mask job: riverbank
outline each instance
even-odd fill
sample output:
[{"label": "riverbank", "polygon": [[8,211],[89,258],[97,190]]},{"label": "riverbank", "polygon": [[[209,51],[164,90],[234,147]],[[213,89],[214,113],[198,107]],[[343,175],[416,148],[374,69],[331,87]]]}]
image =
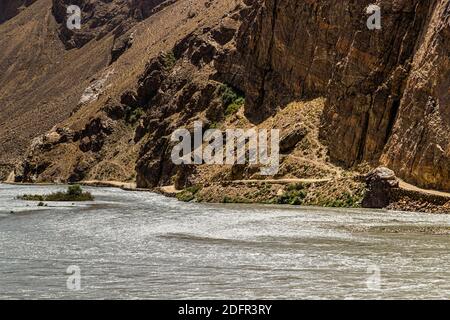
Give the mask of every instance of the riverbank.
[{"label": "riverbank", "polygon": [[[338,208],[363,208],[362,202],[368,188],[361,178],[352,177],[350,178],[322,179],[296,179],[242,180],[224,181],[193,186],[179,190],[173,185],[163,186],[150,189],[138,188],[136,182],[106,181],[94,180],[78,182],[82,186],[119,188],[126,191],[154,192],[169,197],[176,198],[181,201],[207,203],[235,203],[258,204],[281,204],[291,206],[307,206]],[[450,214],[450,193],[432,190],[422,189],[400,180],[399,186],[391,191],[389,204],[384,209],[395,211],[405,211],[443,214]],[[35,184],[2,182],[13,185],[37,185],[41,186],[54,185],[50,183],[43,183]]]},{"label": "riverbank", "polygon": [[[366,183],[357,178],[340,178],[336,179],[301,179],[259,180],[240,180],[192,186],[178,191],[174,185],[155,188],[152,191],[171,197],[175,197],[179,200],[188,202],[221,203],[276,204],[340,208],[368,208],[363,205],[363,200],[368,191]],[[432,190],[422,189],[400,180],[398,187],[390,189],[385,196],[389,197],[388,204],[382,208],[393,211],[404,211],[441,214],[450,214],[450,193]]]}]

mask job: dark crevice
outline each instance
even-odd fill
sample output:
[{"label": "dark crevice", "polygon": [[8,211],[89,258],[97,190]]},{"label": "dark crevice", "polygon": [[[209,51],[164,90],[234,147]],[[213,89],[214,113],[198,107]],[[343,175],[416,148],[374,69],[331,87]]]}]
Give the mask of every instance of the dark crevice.
[{"label": "dark crevice", "polygon": [[370,115],[370,111],[368,111],[364,116],[364,120],[363,131],[362,131],[358,150],[357,159],[356,163],[360,163],[363,160],[364,156],[364,152],[366,144],[368,128],[369,126]]},{"label": "dark crevice", "polygon": [[389,140],[392,134],[393,129],[394,125],[396,122],[398,113],[400,106],[400,100],[395,100],[390,110],[389,121],[387,126],[385,140],[384,139],[384,144],[386,144]]},{"label": "dark crevice", "polygon": [[265,100],[266,92],[265,88],[265,84],[267,80],[267,76],[272,73],[272,65],[273,51],[275,39],[275,29],[277,18],[277,16],[278,0],[274,0],[274,6],[272,12],[272,24],[271,28],[272,32],[269,46],[268,51],[268,60],[266,64],[266,68],[264,70],[264,74],[262,78],[262,81],[260,89],[260,95],[258,103],[259,105],[263,105]]}]

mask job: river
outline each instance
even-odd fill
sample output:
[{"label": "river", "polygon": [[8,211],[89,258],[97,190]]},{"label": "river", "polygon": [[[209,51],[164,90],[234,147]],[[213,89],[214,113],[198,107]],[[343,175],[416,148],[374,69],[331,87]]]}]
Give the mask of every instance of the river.
[{"label": "river", "polygon": [[[0,184],[0,299],[205,299],[381,299],[450,298],[450,236],[422,233],[419,227],[450,228],[450,216],[354,209],[350,210],[259,205],[227,205],[184,203],[155,194],[143,192],[128,192],[112,188],[86,188],[97,197],[93,203],[49,203],[49,207],[38,207],[36,202],[27,202],[13,199],[18,195],[47,193],[65,188],[57,186],[16,186]],[[378,227],[391,227],[395,226],[417,228],[417,232],[387,232]]]}]

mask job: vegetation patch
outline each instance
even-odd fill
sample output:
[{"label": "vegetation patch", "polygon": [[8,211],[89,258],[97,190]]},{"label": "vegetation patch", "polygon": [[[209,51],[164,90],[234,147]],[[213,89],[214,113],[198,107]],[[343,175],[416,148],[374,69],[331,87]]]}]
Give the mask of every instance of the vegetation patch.
[{"label": "vegetation patch", "polygon": [[220,124],[216,122],[212,122],[209,127],[209,129],[218,129],[220,125]]},{"label": "vegetation patch", "polygon": [[32,201],[40,201],[39,206],[44,206],[43,201],[61,201],[65,202],[68,201],[72,202],[83,201],[93,201],[94,199],[91,193],[87,192],[83,192],[83,191],[80,185],[72,185],[74,186],[69,186],[66,192],[58,192],[47,195],[26,195],[20,196],[17,198],[21,200]]},{"label": "vegetation patch", "polygon": [[329,199],[320,199],[317,204],[324,207],[350,208],[357,208],[361,207],[362,199],[363,199],[363,195],[359,194],[353,194],[346,192],[344,192],[339,198]]},{"label": "vegetation patch", "polygon": [[125,111],[125,118],[126,122],[130,124],[134,124],[139,120],[140,120],[145,113],[145,111],[140,107],[134,107],[128,106]]},{"label": "vegetation patch", "polygon": [[196,197],[197,193],[201,190],[201,186],[191,186],[193,187],[189,187],[184,190],[176,195],[176,198],[180,201],[186,202],[190,202],[194,200]]},{"label": "vegetation patch", "polygon": [[288,186],[285,192],[280,196],[273,198],[271,202],[275,204],[283,204],[296,205],[300,205],[304,204],[304,201],[307,196],[307,191],[304,186],[305,185],[299,184],[293,184]]},{"label": "vegetation patch", "polygon": [[252,201],[244,197],[235,197],[225,196],[222,201],[224,203],[229,203],[227,204],[235,203],[239,203],[244,204],[253,203]]},{"label": "vegetation patch", "polygon": [[172,70],[175,65],[177,60],[173,52],[171,51],[166,53],[165,53],[162,58],[163,58],[163,62],[165,71],[169,71]]},{"label": "vegetation patch", "polygon": [[258,187],[256,191],[253,190],[248,192],[244,194],[244,197],[253,201],[260,202],[258,201],[267,202],[267,198],[271,196],[272,192],[272,190],[271,185],[267,184],[263,184],[263,185]]},{"label": "vegetation patch", "polygon": [[241,109],[245,103],[245,99],[244,95],[231,87],[225,84],[223,85],[222,85],[220,91],[221,89],[222,94],[221,96],[222,102],[225,108],[225,115],[228,116],[235,114]]}]

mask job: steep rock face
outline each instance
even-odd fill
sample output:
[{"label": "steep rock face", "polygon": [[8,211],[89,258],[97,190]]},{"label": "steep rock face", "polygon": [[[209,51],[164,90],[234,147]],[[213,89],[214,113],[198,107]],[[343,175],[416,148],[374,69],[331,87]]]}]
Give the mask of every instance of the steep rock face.
[{"label": "steep rock face", "polygon": [[[366,25],[369,16],[365,11],[371,0],[245,0],[237,2],[204,0],[193,3],[186,0],[113,0],[109,1],[73,0],[70,4],[79,4],[83,11],[84,29],[72,33],[64,30],[67,0],[37,0],[43,3],[52,1],[59,35],[66,48],[78,48],[65,52],[73,58],[59,62],[71,61],[81,52],[98,48],[98,52],[110,51],[107,63],[103,57],[94,71],[83,73],[85,90],[89,74],[97,73],[107,64],[113,74],[97,103],[90,102],[73,111],[78,119],[67,121],[72,126],[77,123],[71,143],[58,141],[49,148],[46,141],[40,148],[38,156],[32,157],[27,175],[44,181],[62,176],[76,179],[111,176],[93,174],[93,168],[99,163],[122,165],[126,156],[125,177],[136,160],[136,176],[139,187],[150,187],[171,183],[177,170],[170,160],[170,134],[180,127],[190,127],[193,121],[202,119],[207,126],[223,120],[224,108],[220,100],[220,88],[224,83],[245,94],[245,115],[254,123],[261,123],[293,101],[308,100],[323,96],[326,105],[322,119],[321,138],[329,148],[331,160],[346,167],[351,167],[365,161],[375,166],[380,162],[394,170],[398,176],[422,186],[450,190],[449,103],[449,2],[444,0],[380,0],[376,2],[382,8],[382,30],[369,30]],[[285,137],[283,149],[287,152],[301,141],[303,133],[299,131]],[[90,128],[104,122],[104,117],[116,121],[112,134],[108,131],[94,132]],[[70,152],[90,161],[76,159],[61,173],[60,162]],[[8,59],[0,59],[0,64],[7,66],[13,55],[7,52]],[[81,87],[72,93],[79,98]],[[133,156],[127,156],[127,149],[133,149]],[[4,101],[16,101],[6,95]],[[61,41],[54,41],[55,45],[62,46]],[[56,99],[46,95],[51,103]],[[142,21],[156,12],[161,13]]]},{"label": "steep rock face", "polygon": [[[141,186],[151,186],[168,181],[177,169],[167,159],[170,155],[166,137],[178,128],[185,125],[207,108],[210,113],[209,118],[218,117],[223,110],[216,110],[213,101],[221,83],[213,79],[216,72],[213,58],[231,48],[238,24],[235,19],[225,17],[236,7],[236,3],[225,0],[205,0],[193,2],[189,0],[165,1],[153,9],[150,17],[138,23],[123,35],[131,40],[124,43],[125,50],[118,46],[118,55],[81,85],[77,102],[67,105],[74,108],[70,117],[54,126],[51,130],[33,140],[24,160],[15,172],[17,181],[38,182],[46,181],[61,182],[85,180],[103,180],[138,181]],[[64,51],[70,57],[97,47],[102,43],[116,39],[112,33],[98,41],[91,41],[80,48]],[[61,40],[56,37],[55,43],[62,46]],[[78,80],[78,76],[67,79]],[[112,49],[106,46],[98,49]]]},{"label": "steep rock face", "polygon": [[[248,75],[243,86],[246,93],[246,114],[256,122],[262,121],[288,102],[298,99],[310,99],[320,95],[327,98],[321,137],[329,145],[331,160],[346,166],[352,166],[364,161],[376,164],[382,155],[387,142],[391,140],[384,162],[393,166],[401,176],[413,180],[420,185],[449,189],[448,169],[450,165],[448,154],[448,128],[449,122],[448,111],[448,1],[428,0],[386,0],[376,1],[382,10],[382,30],[369,30],[366,24],[368,16],[365,9],[373,2],[350,0],[340,1],[310,0],[306,1],[282,0],[267,0],[255,8],[257,14],[241,46],[244,64]],[[421,44],[423,53],[417,53],[420,41],[427,33],[429,40]],[[424,70],[426,79],[419,79]],[[424,117],[434,109],[434,115]],[[394,127],[396,136],[390,139]],[[416,122],[410,118],[413,111]],[[410,68],[414,59],[415,69]],[[434,147],[429,146],[429,142],[434,142]],[[403,140],[401,147],[396,144]],[[428,62],[424,67],[421,62]]]},{"label": "steep rock face", "polygon": [[385,145],[389,138],[397,116],[406,80],[410,71],[410,64],[413,58],[417,41],[424,27],[427,17],[432,9],[432,1],[385,1],[380,3],[382,10],[382,29],[376,32],[368,30],[363,22],[361,31],[356,30],[351,40],[343,49],[348,52],[348,56],[338,61],[337,72],[333,74],[329,88],[328,104],[324,119],[325,129],[322,136],[328,141],[333,159],[349,166],[364,160],[371,162],[377,162]]},{"label": "steep rock face", "polygon": [[111,45],[111,40],[98,41],[96,45],[77,50],[66,51],[58,37],[57,30],[57,25],[51,13],[52,0],[38,0],[8,21],[0,25],[0,166],[13,167],[23,156],[32,139],[49,130],[55,125],[67,119],[72,111],[76,106],[84,89],[89,86],[91,76],[109,64]]},{"label": "steep rock face", "polygon": [[152,187],[171,184],[171,178],[178,173],[182,175],[187,173],[183,170],[178,170],[171,160],[171,154],[174,143],[170,141],[171,134],[177,129],[184,127],[192,130],[194,120],[200,120],[204,122],[204,131],[213,123],[220,122],[224,117],[225,109],[220,97],[224,79],[228,78],[229,72],[221,75],[220,69],[227,69],[220,66],[223,61],[221,58],[235,49],[235,38],[242,20],[240,15],[242,8],[238,6],[228,14],[215,25],[201,29],[187,36],[175,45],[172,53],[164,53],[150,62],[140,80],[135,99],[137,104],[148,106],[147,114],[142,124],[136,132],[136,140],[145,135],[145,142],[141,148],[136,168],[137,174],[137,186],[142,187]]},{"label": "steep rock face", "polygon": [[295,98],[308,98],[325,95],[329,96],[329,127],[334,129],[338,126],[333,120],[333,110],[352,112],[351,106],[356,105],[354,109],[368,108],[371,104],[370,95],[393,75],[395,79],[402,75],[402,65],[411,57],[417,35],[420,33],[424,17],[428,14],[429,1],[384,1],[380,4],[383,9],[383,30],[370,31],[367,27],[365,9],[372,1],[324,1],[266,0],[253,25],[246,52],[249,77],[246,89],[248,101],[247,112],[258,120],[274,113],[278,107]]},{"label": "steep rock face", "polygon": [[[175,1],[150,0],[134,1],[117,0],[111,1],[86,1],[82,0],[66,1],[53,0],[13,1],[0,1],[0,14],[11,13],[17,9],[22,11],[0,26],[0,179],[5,179],[17,163],[23,159],[27,149],[33,139],[65,121],[83,104],[88,88],[93,88],[91,95],[95,100],[103,90],[96,90],[95,84],[103,82],[103,69],[116,60],[133,45],[132,36],[133,29],[128,30],[149,14],[156,12],[164,6]],[[82,9],[82,29],[74,31],[61,41],[66,24],[68,4],[79,5]],[[114,73],[114,67],[110,73]]]},{"label": "steep rock face", "polygon": [[2,0],[4,1],[0,1],[0,24],[8,20],[16,15],[24,8],[30,5],[37,0]]},{"label": "steep rock face", "polygon": [[419,40],[419,46],[412,65],[412,70],[408,79],[391,139],[388,144],[382,157],[382,162],[398,172],[404,178],[415,183],[430,188],[450,190],[450,1],[438,1],[425,30]]}]

